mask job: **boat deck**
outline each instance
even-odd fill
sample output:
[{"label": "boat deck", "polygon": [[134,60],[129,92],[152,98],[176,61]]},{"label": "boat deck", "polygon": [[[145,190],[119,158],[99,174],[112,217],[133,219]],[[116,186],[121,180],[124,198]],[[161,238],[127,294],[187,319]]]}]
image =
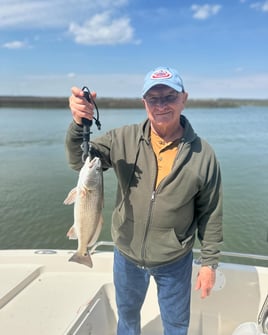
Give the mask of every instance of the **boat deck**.
[{"label": "boat deck", "polygon": [[[57,335],[61,334],[94,335],[114,335],[116,331],[116,310],[112,280],[112,268],[113,258],[111,252],[98,252],[93,255],[93,270],[76,263],[68,262],[72,252],[66,251],[2,250],[0,254],[0,334],[14,335],[22,332],[28,335]],[[217,279],[215,287],[211,296],[205,300],[200,299],[200,292],[192,291],[192,306],[191,321],[189,335],[231,335],[238,325],[247,322],[256,322],[268,291],[268,269],[264,267],[259,267],[221,263],[217,273]],[[157,301],[155,284],[152,280],[142,311],[142,335],[158,335],[163,334]],[[194,285],[198,270],[198,266],[194,264],[193,281]]]}]

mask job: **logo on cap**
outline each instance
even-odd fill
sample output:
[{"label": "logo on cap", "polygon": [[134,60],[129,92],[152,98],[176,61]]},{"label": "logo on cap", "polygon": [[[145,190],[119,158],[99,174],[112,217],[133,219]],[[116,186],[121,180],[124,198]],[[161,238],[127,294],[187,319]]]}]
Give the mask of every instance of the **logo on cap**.
[{"label": "logo on cap", "polygon": [[171,71],[170,73],[168,70],[166,70],[161,69],[156,71],[151,75],[151,79],[168,79],[172,77]]}]

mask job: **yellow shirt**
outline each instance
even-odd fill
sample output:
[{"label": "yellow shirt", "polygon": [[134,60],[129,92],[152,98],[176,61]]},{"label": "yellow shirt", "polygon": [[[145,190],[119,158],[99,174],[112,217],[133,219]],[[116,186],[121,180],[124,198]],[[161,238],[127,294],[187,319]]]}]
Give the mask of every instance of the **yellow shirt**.
[{"label": "yellow shirt", "polygon": [[158,170],[157,176],[156,187],[158,186],[162,179],[166,177],[170,172],[172,168],[175,157],[178,151],[178,147],[180,140],[181,139],[178,139],[172,142],[165,142],[164,140],[151,130],[151,143],[157,160]]}]

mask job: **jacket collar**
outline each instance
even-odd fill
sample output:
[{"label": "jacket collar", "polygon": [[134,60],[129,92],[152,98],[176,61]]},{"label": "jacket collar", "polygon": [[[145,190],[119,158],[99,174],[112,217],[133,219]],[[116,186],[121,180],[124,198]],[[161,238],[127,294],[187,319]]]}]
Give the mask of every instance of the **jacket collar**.
[{"label": "jacket collar", "polygon": [[[180,118],[180,122],[184,129],[184,135],[182,139],[181,140],[187,143],[191,143],[192,142],[196,139],[197,135],[194,131],[190,123],[187,118],[183,115],[181,115]],[[150,142],[150,123],[149,119],[146,119],[142,124],[141,122],[140,132],[138,138],[139,142],[141,140],[145,140],[148,145]]]}]

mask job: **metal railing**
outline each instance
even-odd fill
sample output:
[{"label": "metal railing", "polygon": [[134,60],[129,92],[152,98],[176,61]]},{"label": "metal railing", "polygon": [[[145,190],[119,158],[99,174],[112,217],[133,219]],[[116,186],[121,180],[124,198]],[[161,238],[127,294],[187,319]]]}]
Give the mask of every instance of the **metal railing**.
[{"label": "metal railing", "polygon": [[[221,255],[223,256],[240,258],[257,260],[268,261],[268,255],[262,255],[247,253],[230,252],[226,251],[221,251]],[[90,250],[90,252],[91,254],[97,251],[98,248],[103,246],[108,247],[114,247],[114,242],[108,241],[100,241],[96,243],[95,243]],[[199,249],[193,249],[193,252],[197,254],[201,252],[201,250]]]}]

